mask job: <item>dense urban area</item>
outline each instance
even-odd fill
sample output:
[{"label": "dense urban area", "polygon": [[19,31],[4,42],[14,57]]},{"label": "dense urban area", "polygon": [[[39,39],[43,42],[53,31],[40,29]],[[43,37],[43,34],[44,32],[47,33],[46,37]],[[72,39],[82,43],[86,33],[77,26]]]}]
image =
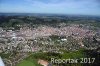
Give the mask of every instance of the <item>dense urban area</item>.
[{"label": "dense urban area", "polygon": [[[91,16],[73,15],[53,15],[41,14],[27,15],[29,16],[23,15],[18,15],[14,16],[13,14],[11,15],[0,15],[0,55],[5,64],[5,66],[99,66],[100,62],[100,17],[98,16]],[[83,63],[61,63],[51,63],[51,58],[60,59],[76,59],[76,58],[80,60],[78,61],[81,61],[80,58],[95,58],[95,60],[92,64],[92,62],[88,63],[88,61]]]}]

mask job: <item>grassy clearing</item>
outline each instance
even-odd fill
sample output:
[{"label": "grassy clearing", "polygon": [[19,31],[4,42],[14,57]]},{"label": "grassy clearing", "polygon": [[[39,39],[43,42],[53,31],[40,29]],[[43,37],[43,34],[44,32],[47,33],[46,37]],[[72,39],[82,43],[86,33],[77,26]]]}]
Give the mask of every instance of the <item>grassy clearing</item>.
[{"label": "grassy clearing", "polygon": [[37,66],[34,64],[35,63],[27,60],[24,60],[20,62],[17,66]]}]

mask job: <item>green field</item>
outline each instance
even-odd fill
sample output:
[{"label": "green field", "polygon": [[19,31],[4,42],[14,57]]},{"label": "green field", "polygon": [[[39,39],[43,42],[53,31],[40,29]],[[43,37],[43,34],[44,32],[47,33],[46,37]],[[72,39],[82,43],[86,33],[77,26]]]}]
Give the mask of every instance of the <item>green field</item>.
[{"label": "green field", "polygon": [[16,65],[19,66],[40,66],[37,62],[38,60],[34,58],[34,55],[33,54],[23,60],[18,64]]},{"label": "green field", "polygon": [[65,51],[63,55],[62,53],[62,58],[66,59],[70,58],[74,59],[75,58],[82,58],[86,57],[84,50],[85,49],[80,49],[77,51]]},{"label": "green field", "polygon": [[18,66],[37,66],[34,64],[35,63],[27,60],[24,60],[17,65]]}]

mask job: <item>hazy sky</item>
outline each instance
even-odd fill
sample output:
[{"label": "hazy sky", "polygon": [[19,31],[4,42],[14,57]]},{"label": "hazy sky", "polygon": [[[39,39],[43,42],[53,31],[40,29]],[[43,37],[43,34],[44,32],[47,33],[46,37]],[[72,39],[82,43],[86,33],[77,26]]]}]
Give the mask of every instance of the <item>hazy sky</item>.
[{"label": "hazy sky", "polygon": [[11,12],[26,13],[53,13],[68,14],[76,14],[91,15],[100,15],[100,0],[0,0],[0,12]]}]

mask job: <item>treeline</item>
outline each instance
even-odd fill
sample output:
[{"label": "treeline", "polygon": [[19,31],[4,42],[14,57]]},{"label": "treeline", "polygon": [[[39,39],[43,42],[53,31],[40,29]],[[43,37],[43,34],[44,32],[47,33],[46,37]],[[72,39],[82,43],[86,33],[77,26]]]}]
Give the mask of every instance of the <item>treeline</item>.
[{"label": "treeline", "polygon": [[85,24],[97,27],[100,27],[100,21],[99,17],[93,17],[95,18],[91,17],[80,17],[76,16],[72,17],[72,16],[62,18],[64,17],[61,17],[57,18],[57,16],[51,18],[49,17],[44,16],[40,17],[32,16],[0,16],[0,26],[3,27],[20,27],[16,25],[20,25],[27,24],[32,26],[35,25],[43,25],[54,26],[58,26],[56,25],[60,23],[73,24]]}]

